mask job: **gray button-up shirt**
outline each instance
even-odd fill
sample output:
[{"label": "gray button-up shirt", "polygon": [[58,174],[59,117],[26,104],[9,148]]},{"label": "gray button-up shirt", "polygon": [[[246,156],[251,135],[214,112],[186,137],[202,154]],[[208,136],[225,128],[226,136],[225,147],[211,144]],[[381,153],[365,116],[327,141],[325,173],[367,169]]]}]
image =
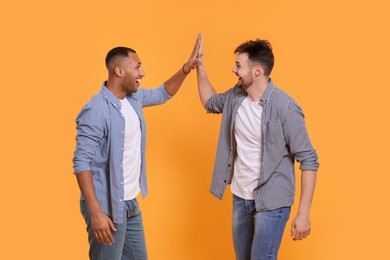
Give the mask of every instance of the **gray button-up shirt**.
[{"label": "gray button-up shirt", "polygon": [[[305,124],[303,112],[297,103],[289,96],[275,86],[271,79],[260,100],[263,107],[262,122],[262,156],[262,168],[258,187],[254,191],[256,210],[269,210],[292,205],[294,201],[295,191],[295,183],[294,160],[300,162],[300,170],[317,170],[319,166],[317,154],[310,141]],[[215,163],[210,192],[221,200],[227,184],[231,184],[236,153],[236,144],[234,136],[234,124],[237,111],[247,93],[236,86],[223,93],[214,95],[207,102],[205,106],[208,113],[223,113]]]},{"label": "gray button-up shirt", "polygon": [[[123,223],[125,215],[123,173],[123,152],[125,129],[125,120],[121,112],[121,102],[103,85],[101,91],[96,95],[83,107],[76,120],[77,126],[76,147],[73,161],[75,174],[84,171],[92,171],[95,191],[100,206],[105,213],[112,217],[114,223]],[[152,89],[140,89],[135,93],[128,94],[126,97],[139,117],[141,130],[141,159],[140,188],[144,198],[148,193],[146,177],[145,156],[146,134],[146,128],[142,107],[162,104],[172,97],[165,91],[164,84],[158,88]]]}]

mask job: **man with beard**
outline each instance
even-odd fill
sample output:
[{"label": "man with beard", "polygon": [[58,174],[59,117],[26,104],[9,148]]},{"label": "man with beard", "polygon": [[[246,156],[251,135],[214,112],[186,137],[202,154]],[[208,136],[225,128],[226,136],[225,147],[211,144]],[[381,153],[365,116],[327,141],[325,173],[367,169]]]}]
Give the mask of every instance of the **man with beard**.
[{"label": "man with beard", "polygon": [[90,259],[109,260],[147,260],[147,255],[142,218],[136,197],[141,190],[144,198],[148,192],[146,180],[145,155],[146,129],[142,108],[162,104],[171,98],[179,89],[187,75],[194,69],[198,60],[197,56],[200,44],[199,35],[192,53],[187,62],[177,72],[158,88],[150,89],[140,89],[141,80],[145,76],[139,57],[133,49],[125,47],[117,47],[109,51],[106,57],[106,65],[108,72],[108,80],[104,82],[100,92],[96,95],[83,107],[76,120],[77,126],[76,149],[74,155],[74,170],[82,194],[80,202],[81,212],[87,225],[88,238],[90,246],[89,254]]},{"label": "man with beard", "polygon": [[300,162],[301,176],[301,196],[297,215],[292,223],[291,234],[294,240],[301,240],[310,234],[310,208],[315,186],[317,170],[319,166],[317,154],[310,141],[305,125],[303,112],[297,103],[289,96],[276,87],[269,77],[274,64],[274,58],[271,46],[267,40],[246,41],[235,49],[237,56],[232,71],[238,76],[238,84],[224,93],[217,94],[211,84],[206,73],[203,62],[203,42],[199,51],[200,61],[197,68],[198,88],[201,101],[208,113],[223,113],[214,169],[210,191],[217,198],[222,199],[226,186],[230,183],[233,196],[233,238],[235,253],[238,260],[276,259],[286,224],[295,195],[295,184],[294,161]]}]

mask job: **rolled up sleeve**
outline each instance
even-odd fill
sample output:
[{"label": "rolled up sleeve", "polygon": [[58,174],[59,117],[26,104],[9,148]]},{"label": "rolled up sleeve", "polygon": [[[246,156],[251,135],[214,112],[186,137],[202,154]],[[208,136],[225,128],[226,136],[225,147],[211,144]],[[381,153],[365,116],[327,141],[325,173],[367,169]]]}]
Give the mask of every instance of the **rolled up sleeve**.
[{"label": "rolled up sleeve", "polygon": [[316,151],[313,147],[310,140],[305,123],[303,111],[297,103],[293,101],[290,101],[286,109],[283,125],[284,133],[286,141],[289,147],[291,153],[294,157],[300,164],[300,170],[317,170],[319,167],[318,156]]},{"label": "rolled up sleeve", "polygon": [[77,132],[76,141],[76,147],[73,160],[74,174],[84,171],[91,171],[91,165],[93,161],[98,148],[103,138],[104,134],[104,123],[102,114],[97,110],[87,106],[81,111],[76,120],[76,128]]},{"label": "rolled up sleeve", "polygon": [[206,103],[205,106],[207,113],[219,114],[223,112],[224,105],[226,97],[228,94],[228,92],[224,92],[226,93],[221,93],[213,95]]},{"label": "rolled up sleeve", "polygon": [[141,98],[142,106],[146,106],[144,107],[150,106],[159,105],[164,103],[168,101],[172,96],[171,96],[167,93],[165,89],[164,84],[162,84],[162,85],[156,88],[150,89],[140,89]]}]

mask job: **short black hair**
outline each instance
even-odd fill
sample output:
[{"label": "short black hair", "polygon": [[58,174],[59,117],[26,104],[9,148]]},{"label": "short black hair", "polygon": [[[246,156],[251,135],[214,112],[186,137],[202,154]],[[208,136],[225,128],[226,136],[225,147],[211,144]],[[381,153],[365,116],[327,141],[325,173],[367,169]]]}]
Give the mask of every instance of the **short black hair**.
[{"label": "short black hair", "polygon": [[273,68],[274,64],[274,57],[271,44],[266,40],[255,39],[257,40],[253,40],[247,41],[243,43],[236,48],[234,52],[235,54],[242,53],[248,53],[248,58],[251,62],[260,64],[264,69],[264,75],[269,76]]},{"label": "short black hair", "polygon": [[128,54],[128,52],[136,53],[136,51],[130,48],[126,47],[116,47],[112,49],[107,53],[105,60],[105,63],[108,70],[110,62],[114,57],[120,56],[121,57],[129,57]]}]

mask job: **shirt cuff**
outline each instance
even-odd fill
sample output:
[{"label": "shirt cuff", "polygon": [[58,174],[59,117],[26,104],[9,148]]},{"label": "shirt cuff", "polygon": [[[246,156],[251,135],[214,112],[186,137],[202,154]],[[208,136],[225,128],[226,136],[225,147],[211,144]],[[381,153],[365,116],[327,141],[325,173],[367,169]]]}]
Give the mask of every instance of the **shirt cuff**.
[{"label": "shirt cuff", "polygon": [[74,174],[76,175],[81,172],[86,171],[91,171],[91,166],[90,168],[89,164],[85,163],[81,164],[76,165],[78,166],[74,166]]}]

